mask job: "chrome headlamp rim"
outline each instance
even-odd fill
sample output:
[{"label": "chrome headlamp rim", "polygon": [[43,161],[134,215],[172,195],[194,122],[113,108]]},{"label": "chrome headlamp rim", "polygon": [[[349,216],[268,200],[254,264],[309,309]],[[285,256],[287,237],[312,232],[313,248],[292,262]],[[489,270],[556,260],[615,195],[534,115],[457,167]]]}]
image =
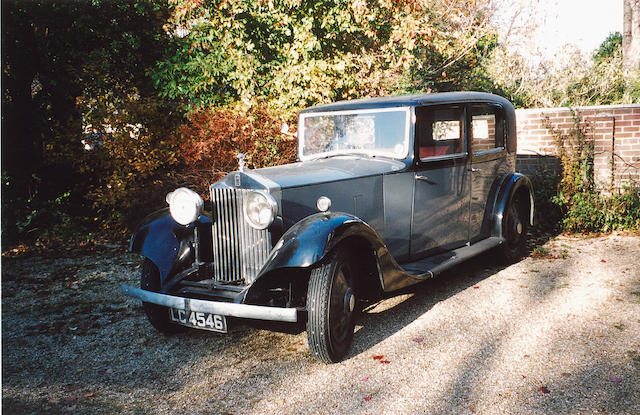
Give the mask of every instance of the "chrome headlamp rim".
[{"label": "chrome headlamp rim", "polygon": [[[272,224],[276,217],[278,208],[275,198],[269,192],[258,190],[252,190],[246,194],[243,203],[243,214],[245,219],[250,226],[257,230],[263,230],[267,228]],[[263,198],[262,202],[263,206],[260,207],[261,211],[259,215],[265,212],[269,215],[266,220],[256,222],[249,212],[252,207],[252,197],[257,197],[255,196]]]},{"label": "chrome headlamp rim", "polygon": [[203,210],[204,202],[198,193],[185,187],[181,187],[168,193],[166,197],[166,200],[169,205],[169,210],[172,217],[176,222],[184,226],[189,225],[197,220],[201,215]]}]

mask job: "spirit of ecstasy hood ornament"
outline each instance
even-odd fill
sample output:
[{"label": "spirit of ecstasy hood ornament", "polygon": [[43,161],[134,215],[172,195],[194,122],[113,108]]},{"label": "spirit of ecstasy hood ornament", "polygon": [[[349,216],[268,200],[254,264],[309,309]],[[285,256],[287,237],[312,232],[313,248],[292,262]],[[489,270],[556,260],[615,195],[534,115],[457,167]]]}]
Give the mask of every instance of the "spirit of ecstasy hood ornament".
[{"label": "spirit of ecstasy hood ornament", "polygon": [[245,171],[246,162],[245,161],[245,154],[241,153],[239,153],[237,154],[238,162],[238,168],[241,172]]}]

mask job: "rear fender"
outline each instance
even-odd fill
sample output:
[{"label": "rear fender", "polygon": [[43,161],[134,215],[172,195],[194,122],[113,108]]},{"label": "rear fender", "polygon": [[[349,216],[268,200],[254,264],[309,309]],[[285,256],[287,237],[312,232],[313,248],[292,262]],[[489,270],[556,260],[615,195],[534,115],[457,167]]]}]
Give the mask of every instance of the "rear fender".
[{"label": "rear fender", "polygon": [[493,236],[503,237],[503,226],[502,219],[512,200],[515,195],[520,192],[526,193],[528,197],[529,207],[529,222],[532,227],[534,224],[534,201],[533,188],[530,180],[525,176],[519,173],[510,173],[503,181],[497,195],[497,199],[494,207],[493,214],[494,221],[492,231]]}]

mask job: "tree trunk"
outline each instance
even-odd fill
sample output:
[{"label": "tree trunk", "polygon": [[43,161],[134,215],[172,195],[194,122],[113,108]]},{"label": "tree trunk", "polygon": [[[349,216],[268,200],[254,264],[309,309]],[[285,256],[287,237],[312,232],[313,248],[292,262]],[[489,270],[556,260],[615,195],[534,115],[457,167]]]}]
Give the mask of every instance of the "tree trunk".
[{"label": "tree trunk", "polygon": [[623,25],[623,65],[628,68],[633,69],[640,69],[640,0],[624,0]]}]

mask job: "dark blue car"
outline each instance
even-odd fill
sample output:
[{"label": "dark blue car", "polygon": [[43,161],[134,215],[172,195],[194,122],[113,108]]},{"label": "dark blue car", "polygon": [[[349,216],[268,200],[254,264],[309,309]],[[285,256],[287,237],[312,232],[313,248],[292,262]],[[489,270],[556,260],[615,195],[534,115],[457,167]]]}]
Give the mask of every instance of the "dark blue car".
[{"label": "dark blue car", "polygon": [[300,113],[297,136],[299,163],[246,171],[242,168],[210,186],[211,206],[206,206],[196,192],[182,187],[167,195],[168,208],[150,215],[131,238],[130,250],[144,255],[140,289],[123,285],[124,293],[141,299],[151,324],[163,333],[175,332],[185,326],[222,332],[227,332],[227,317],[306,323],[310,349],[321,361],[338,362],[349,353],[359,305],[428,279],[473,256],[490,251],[512,262],[523,256],[528,225],[533,225],[533,191],[528,178],[515,172],[516,130],[513,105],[501,97],[484,93],[464,92],[389,97],[340,102],[306,109]]}]

